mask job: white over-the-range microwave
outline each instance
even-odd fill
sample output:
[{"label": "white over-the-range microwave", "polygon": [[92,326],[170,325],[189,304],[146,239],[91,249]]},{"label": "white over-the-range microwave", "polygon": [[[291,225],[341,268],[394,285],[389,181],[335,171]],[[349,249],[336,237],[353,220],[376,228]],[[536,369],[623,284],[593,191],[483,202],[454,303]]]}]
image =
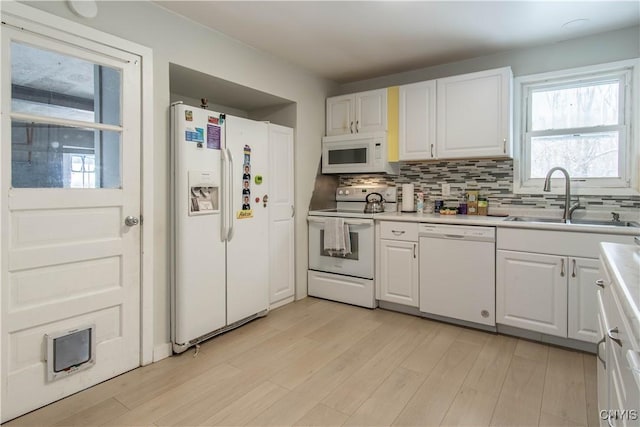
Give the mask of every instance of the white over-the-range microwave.
[{"label": "white over-the-range microwave", "polygon": [[325,137],[322,140],[322,174],[345,173],[381,173],[398,174],[398,164],[389,162],[388,157],[387,137],[386,132],[377,132],[375,133],[342,135]]}]

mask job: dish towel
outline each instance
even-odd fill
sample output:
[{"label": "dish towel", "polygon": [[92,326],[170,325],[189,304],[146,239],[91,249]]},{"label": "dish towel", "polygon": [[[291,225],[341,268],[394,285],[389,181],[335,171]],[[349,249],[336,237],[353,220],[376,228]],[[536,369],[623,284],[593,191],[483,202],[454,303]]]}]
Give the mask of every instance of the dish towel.
[{"label": "dish towel", "polygon": [[349,226],[345,223],[343,218],[326,218],[324,226],[324,236],[323,249],[328,252],[330,256],[341,256],[343,257],[351,253],[351,246],[349,230]]}]

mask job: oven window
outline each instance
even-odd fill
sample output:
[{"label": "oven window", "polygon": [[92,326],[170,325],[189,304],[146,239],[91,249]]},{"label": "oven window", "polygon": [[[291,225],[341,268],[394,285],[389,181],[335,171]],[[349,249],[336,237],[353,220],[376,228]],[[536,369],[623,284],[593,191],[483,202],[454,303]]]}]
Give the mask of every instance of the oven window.
[{"label": "oven window", "polygon": [[329,157],[328,162],[330,165],[351,164],[367,164],[367,149],[365,146],[364,148],[342,149],[332,149],[327,152]]},{"label": "oven window", "polygon": [[324,231],[322,228],[320,231],[320,237],[319,241],[320,245],[320,252],[321,256],[343,258],[341,259],[359,260],[358,232],[350,232],[351,249],[351,253],[345,256],[331,255],[328,251],[324,249]]}]

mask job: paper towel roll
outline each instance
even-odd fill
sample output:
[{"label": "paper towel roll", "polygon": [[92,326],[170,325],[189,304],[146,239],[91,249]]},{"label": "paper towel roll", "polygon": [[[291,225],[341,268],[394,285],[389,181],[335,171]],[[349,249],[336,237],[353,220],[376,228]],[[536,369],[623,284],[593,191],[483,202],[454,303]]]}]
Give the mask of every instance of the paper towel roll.
[{"label": "paper towel roll", "polygon": [[414,204],[414,184],[402,184],[402,211],[415,211]]}]

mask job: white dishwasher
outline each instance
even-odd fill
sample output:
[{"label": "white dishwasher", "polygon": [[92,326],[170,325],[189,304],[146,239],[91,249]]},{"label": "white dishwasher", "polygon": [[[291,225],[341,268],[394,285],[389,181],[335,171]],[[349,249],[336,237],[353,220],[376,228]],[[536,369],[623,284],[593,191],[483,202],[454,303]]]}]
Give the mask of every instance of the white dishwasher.
[{"label": "white dishwasher", "polygon": [[495,227],[430,224],[420,224],[419,230],[420,288],[420,298],[419,311],[426,313],[495,327]]}]

